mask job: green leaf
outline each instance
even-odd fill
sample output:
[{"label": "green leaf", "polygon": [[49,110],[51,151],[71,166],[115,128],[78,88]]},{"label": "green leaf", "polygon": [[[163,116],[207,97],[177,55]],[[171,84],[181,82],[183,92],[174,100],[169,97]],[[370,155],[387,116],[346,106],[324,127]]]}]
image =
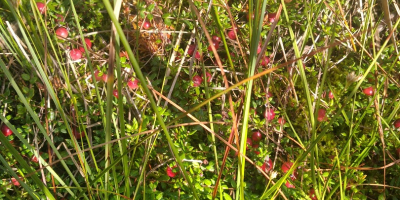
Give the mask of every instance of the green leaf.
[{"label": "green leaf", "polygon": [[23,74],[21,75],[24,80],[26,81],[30,80],[30,75],[26,74]]}]

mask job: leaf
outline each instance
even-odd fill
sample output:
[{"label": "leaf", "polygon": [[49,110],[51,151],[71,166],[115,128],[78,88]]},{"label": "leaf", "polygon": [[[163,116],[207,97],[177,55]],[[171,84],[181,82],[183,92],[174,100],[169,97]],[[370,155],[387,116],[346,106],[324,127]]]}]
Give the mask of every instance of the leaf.
[{"label": "leaf", "polygon": [[21,75],[24,80],[26,81],[30,80],[30,76],[27,74],[23,74]]}]

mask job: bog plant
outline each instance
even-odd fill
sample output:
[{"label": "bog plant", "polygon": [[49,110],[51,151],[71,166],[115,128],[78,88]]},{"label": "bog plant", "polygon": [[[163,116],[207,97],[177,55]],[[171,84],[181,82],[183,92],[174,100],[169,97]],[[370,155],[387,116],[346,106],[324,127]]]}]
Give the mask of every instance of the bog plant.
[{"label": "bog plant", "polygon": [[400,107],[398,78],[399,14],[393,2],[363,2],[352,4],[342,0],[327,2],[301,1],[230,1],[226,2],[178,1],[131,2],[111,1],[18,1],[1,0],[0,7],[0,106],[1,110],[0,119],[0,198],[14,199],[273,199],[395,199],[400,195],[399,164],[400,141],[398,135],[400,124],[398,111]]}]

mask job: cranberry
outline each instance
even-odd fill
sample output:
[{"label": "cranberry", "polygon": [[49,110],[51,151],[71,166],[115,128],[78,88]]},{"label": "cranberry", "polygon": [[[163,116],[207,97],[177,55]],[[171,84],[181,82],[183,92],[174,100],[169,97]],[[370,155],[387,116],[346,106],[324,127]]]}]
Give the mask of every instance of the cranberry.
[{"label": "cranberry", "polygon": [[262,139],[262,135],[261,132],[257,131],[256,131],[254,132],[253,132],[252,136],[252,140],[255,142],[257,142],[261,140]]},{"label": "cranberry", "polygon": [[288,181],[285,183],[285,186],[288,188],[295,188],[295,186]]},{"label": "cranberry", "polygon": [[278,118],[278,123],[282,125],[284,125],[286,122],[284,118],[283,117],[279,117],[281,118]]},{"label": "cranberry", "polygon": [[270,60],[271,59],[267,56],[265,56],[264,59],[262,59],[261,65],[265,67],[269,64]]},{"label": "cranberry", "polygon": [[116,88],[114,91],[113,89],[113,95],[118,99],[119,96],[118,91]]},{"label": "cranberry", "polygon": [[1,127],[1,130],[4,136],[7,137],[11,135],[12,135],[13,132],[12,131],[7,125],[3,124]]},{"label": "cranberry", "polygon": [[311,200],[317,200],[317,196],[315,195],[315,191],[312,187],[309,192],[309,196]]},{"label": "cranberry", "polygon": [[270,23],[274,23],[276,19],[276,13],[268,13],[268,19]]},{"label": "cranberry", "polygon": [[209,49],[207,50],[212,51],[212,46],[211,45],[213,45],[217,51],[218,47],[219,49],[219,42],[212,41],[214,42],[207,48]]},{"label": "cranberry", "polygon": [[203,78],[201,76],[197,75],[193,77],[193,86],[196,87],[200,86],[203,80]]},{"label": "cranberry", "polygon": [[168,166],[166,172],[169,177],[174,178],[178,173],[173,171],[173,169],[177,167],[178,166],[175,166],[172,168]]},{"label": "cranberry", "polygon": [[333,99],[334,97],[333,93],[332,92],[331,90],[328,95],[329,99]]},{"label": "cranberry", "polygon": [[371,87],[365,88],[363,91],[364,94],[368,96],[373,96],[374,94],[374,90],[372,86]]},{"label": "cranberry", "polygon": [[212,75],[210,74],[212,73],[206,72],[207,81],[208,83],[211,82]]},{"label": "cranberry", "polygon": [[78,49],[72,49],[70,52],[70,56],[72,60],[78,60],[82,58],[82,52]]},{"label": "cranberry", "polygon": [[266,94],[266,98],[271,98],[273,95],[269,90]]},{"label": "cranberry", "polygon": [[147,28],[148,30],[151,26],[150,22],[146,21],[144,21],[143,24],[143,29],[147,30]]},{"label": "cranberry", "polygon": [[274,110],[270,108],[266,108],[264,115],[265,118],[269,121],[273,120],[275,116],[275,114]]},{"label": "cranberry", "polygon": [[267,172],[271,170],[272,170],[273,164],[272,160],[269,158],[267,158],[263,164],[261,168],[262,168],[263,171]]},{"label": "cranberry", "polygon": [[45,4],[41,2],[37,2],[36,4],[40,13],[43,14],[46,12],[46,5]]},{"label": "cranberry", "polygon": [[102,80],[102,76],[97,75],[101,72],[98,70],[97,69],[94,73],[94,74],[96,81],[101,81]]},{"label": "cranberry", "polygon": [[103,73],[102,78],[103,81],[106,82],[107,82],[108,78],[108,75],[105,73]]},{"label": "cranberry", "polygon": [[[11,183],[15,186],[20,186],[20,183],[16,180],[18,179],[12,178],[11,179]],[[20,177],[19,177],[20,179],[22,178]]]},{"label": "cranberry", "polygon": [[253,140],[252,142],[251,138],[247,138],[247,143],[246,141],[247,144],[246,149],[250,149],[248,148],[253,145]]},{"label": "cranberry", "polygon": [[228,37],[232,40],[236,40],[236,35],[234,31],[233,30],[229,30],[231,31],[228,31]]},{"label": "cranberry", "polygon": [[324,121],[326,118],[326,110],[324,108],[320,108],[318,111],[318,115],[317,120],[320,122]]},{"label": "cranberry", "polygon": [[188,55],[192,56],[196,47],[193,43],[192,45],[189,45],[188,52],[187,50]]},{"label": "cranberry", "polygon": [[257,50],[257,54],[259,54],[261,52],[262,48],[261,49],[261,44],[259,44]]},{"label": "cranberry", "polygon": [[58,27],[60,28],[57,28],[55,32],[57,36],[57,37],[61,39],[62,38],[67,38],[68,36],[68,31],[67,29],[63,27]]},{"label": "cranberry", "polygon": [[221,38],[215,35],[213,36],[212,37],[212,41],[217,43],[221,42]]},{"label": "cranberry", "polygon": [[[89,38],[84,38],[85,44],[86,42],[86,47],[89,49],[91,49],[92,45],[92,43]],[[82,52],[86,51],[84,49],[84,47],[80,46],[79,48]]]},{"label": "cranberry", "polygon": [[137,89],[138,87],[139,80],[137,79],[133,80],[134,81],[130,80],[129,80],[127,84],[129,88],[133,89]]},{"label": "cranberry", "polygon": [[197,60],[201,60],[201,56],[199,52],[197,51],[196,50],[195,57]]}]

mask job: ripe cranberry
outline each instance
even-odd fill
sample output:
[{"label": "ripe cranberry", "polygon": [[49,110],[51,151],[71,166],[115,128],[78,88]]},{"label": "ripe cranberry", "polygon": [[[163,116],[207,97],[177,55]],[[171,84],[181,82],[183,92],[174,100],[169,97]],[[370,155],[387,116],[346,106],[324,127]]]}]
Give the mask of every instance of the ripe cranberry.
[{"label": "ripe cranberry", "polygon": [[[32,162],[38,163],[39,161],[38,156],[37,158],[34,154],[31,159]],[[42,152],[38,153],[41,155],[42,155]]]},{"label": "ripe cranberry", "polygon": [[188,55],[192,56],[196,47],[194,44],[190,44],[192,45],[189,45],[188,52],[187,50]]},{"label": "ripe cranberry", "polygon": [[[18,179],[12,178],[11,179],[11,183],[15,186],[20,186],[20,183],[16,180]],[[18,178],[23,179],[21,177]]]},{"label": "ripe cranberry", "polygon": [[283,164],[281,168],[281,170],[285,173],[292,167],[293,163],[289,161],[284,163]]},{"label": "ripe cranberry", "polygon": [[108,75],[105,73],[103,73],[102,78],[103,81],[106,82],[107,82],[108,78]]},{"label": "ripe cranberry", "polygon": [[3,124],[1,127],[1,130],[4,136],[7,137],[11,135],[12,135],[13,132],[12,131],[7,125]]},{"label": "ripe cranberry", "polygon": [[169,177],[174,178],[178,173],[179,172],[175,172],[172,170],[178,166],[176,166],[172,167],[172,168],[168,166],[166,172]]},{"label": "ripe cranberry", "polygon": [[96,81],[101,81],[102,80],[102,76],[97,75],[101,72],[99,70],[95,70],[94,74]]},{"label": "ripe cranberry", "polygon": [[257,131],[256,131],[254,132],[253,132],[252,136],[252,140],[255,142],[257,142],[261,140],[262,139],[262,135],[261,132]]},{"label": "ripe cranberry", "polygon": [[253,144],[253,140],[252,142],[251,138],[247,138],[247,140],[246,145],[247,143],[246,149],[250,149],[248,148],[251,147]]},{"label": "ripe cranberry", "polygon": [[40,13],[43,14],[46,12],[46,5],[45,4],[41,2],[37,2],[36,4]]},{"label": "ripe cranberry", "polygon": [[113,95],[118,99],[119,96],[118,91],[116,88],[114,91],[113,89]]},{"label": "ripe cranberry", "polygon": [[72,60],[78,60],[82,58],[82,52],[78,49],[72,49],[70,52],[70,56]]},{"label": "ripe cranberry", "polygon": [[73,131],[73,134],[76,139],[80,139],[86,134],[82,131],[80,134],[75,128],[71,131]]},{"label": "ripe cranberry", "polygon": [[365,88],[363,91],[364,94],[368,96],[373,96],[374,94],[374,90],[372,86],[371,87]]},{"label": "ripe cranberry", "polygon": [[276,13],[268,13],[268,19],[270,23],[274,23],[276,19]]},{"label": "ripe cranberry", "polygon": [[333,99],[334,97],[333,93],[332,92],[331,90],[328,95],[329,99]]},{"label": "ripe cranberry", "polygon": [[288,181],[285,183],[285,186],[288,188],[295,188],[295,186]]},{"label": "ripe cranberry", "polygon": [[68,31],[67,29],[63,27],[58,27],[60,28],[57,28],[55,32],[58,38],[63,39],[63,38],[67,38],[68,36]]},{"label": "ripe cranberry", "polygon": [[146,21],[144,21],[143,24],[143,29],[147,30],[147,28],[148,30],[151,26],[150,22]]},{"label": "ripe cranberry", "polygon": [[217,43],[221,42],[221,38],[215,35],[213,36],[212,37],[212,41]]},{"label": "ripe cranberry", "polygon": [[[92,45],[92,43],[89,38],[84,38],[85,44],[86,42],[86,47],[89,49],[91,49]],[[85,52],[84,47],[80,46],[79,49],[80,51],[84,52],[84,50]]]},{"label": "ripe cranberry", "polygon": [[[255,149],[259,148],[259,143],[253,143],[252,147]],[[257,153],[257,155],[258,155],[258,154]]]},{"label": "ripe cranberry", "polygon": [[261,49],[261,44],[259,44],[257,50],[257,54],[259,54],[261,52],[262,48]]},{"label": "ripe cranberry", "polygon": [[264,115],[265,118],[269,121],[273,120],[275,116],[275,113],[273,109],[271,108],[266,108]]},{"label": "ripe cranberry", "polygon": [[271,59],[267,56],[265,56],[264,59],[262,59],[261,65],[265,67],[269,64],[270,60]]},{"label": "ripe cranberry", "polygon": [[273,95],[269,90],[266,94],[266,98],[271,98]]},{"label": "ripe cranberry", "polygon": [[326,110],[324,108],[320,108],[318,111],[318,115],[317,120],[320,122],[324,121],[326,118]]},{"label": "ripe cranberry", "polygon": [[272,160],[268,157],[263,164],[261,168],[262,168],[263,171],[267,172],[271,170],[272,170],[273,164]]},{"label": "ripe cranberry", "polygon": [[236,40],[236,35],[234,31],[233,30],[229,30],[228,33],[228,37],[232,40]]},{"label": "ripe cranberry", "polygon": [[212,73],[206,72],[207,81],[208,83],[211,82],[212,75],[210,74]]},{"label": "ripe cranberry", "polygon": [[315,195],[315,191],[312,187],[309,192],[309,196],[311,200],[317,200],[317,196]]},{"label": "ripe cranberry", "polygon": [[[261,153],[258,151],[253,152],[257,155],[259,155]],[[253,148],[255,148],[254,145]],[[257,148],[258,148],[258,147],[257,146]]]},{"label": "ripe cranberry", "polygon": [[213,42],[208,48],[209,51],[212,51],[212,49],[211,45],[213,45],[217,51],[218,47],[219,49],[219,42],[217,42],[213,41]]},{"label": "ripe cranberry", "polygon": [[130,80],[129,80],[127,84],[129,88],[133,89],[137,89],[138,87],[139,80],[137,79],[133,80],[134,81]]},{"label": "ripe cranberry", "polygon": [[193,86],[196,87],[200,86],[203,80],[203,78],[201,76],[197,75],[193,77]]},{"label": "ripe cranberry", "polygon": [[394,125],[396,129],[400,127],[400,119],[397,119],[394,123]]},{"label": "ripe cranberry", "polygon": [[197,51],[196,50],[195,57],[197,60],[201,60],[201,56],[199,52]]},{"label": "ripe cranberry", "polygon": [[283,117],[279,117],[281,118],[278,118],[278,123],[282,125],[284,125],[286,122],[284,118]]},{"label": "ripe cranberry", "polygon": [[56,14],[55,16],[56,16],[55,22],[58,23],[65,21],[64,20],[64,16],[60,14]]}]

